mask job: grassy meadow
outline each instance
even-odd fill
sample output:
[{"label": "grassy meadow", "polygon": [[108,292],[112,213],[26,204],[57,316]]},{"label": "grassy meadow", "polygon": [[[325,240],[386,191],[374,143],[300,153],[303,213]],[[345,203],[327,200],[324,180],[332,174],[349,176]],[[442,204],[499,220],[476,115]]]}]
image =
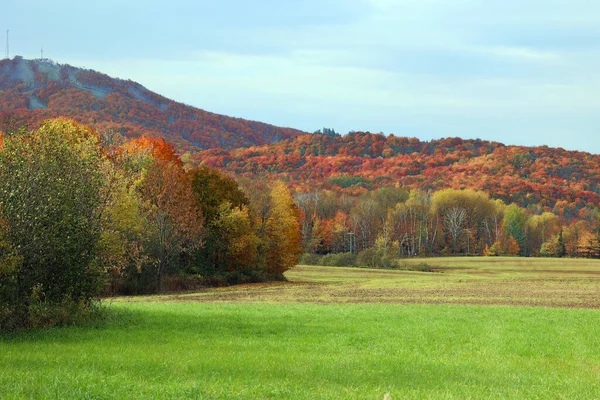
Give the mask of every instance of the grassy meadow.
[{"label": "grassy meadow", "polygon": [[106,300],[108,319],[92,325],[27,332],[0,337],[0,399],[56,398],[87,399],[154,398],[247,399],[380,399],[389,391],[394,399],[568,398],[579,399],[600,398],[600,262],[581,260],[550,260],[507,258],[455,258],[425,260],[435,273],[299,266],[287,273],[289,282],[211,289],[196,293]]}]

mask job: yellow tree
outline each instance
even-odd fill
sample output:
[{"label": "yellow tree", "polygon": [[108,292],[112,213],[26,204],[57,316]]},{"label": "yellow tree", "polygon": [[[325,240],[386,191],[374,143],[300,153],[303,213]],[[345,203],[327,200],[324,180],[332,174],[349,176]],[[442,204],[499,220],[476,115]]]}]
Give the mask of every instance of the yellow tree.
[{"label": "yellow tree", "polygon": [[296,265],[302,250],[302,239],[300,223],[300,213],[292,198],[290,192],[284,183],[279,181],[270,183],[265,180],[244,180],[240,182],[249,199],[251,216],[258,241],[258,250],[255,262],[256,268],[268,275],[277,276]]},{"label": "yellow tree", "polygon": [[464,190],[446,189],[435,193],[433,197],[433,208],[442,217],[444,229],[448,236],[453,252],[457,252],[462,249],[468,253],[480,253],[493,242],[492,236],[493,225],[498,226],[497,205],[487,194],[468,189]]},{"label": "yellow tree", "polygon": [[210,228],[217,232],[221,246],[219,259],[221,263],[228,272],[239,271],[253,267],[252,261],[257,257],[257,251],[258,239],[254,231],[247,206],[237,207],[232,207],[229,202],[225,202],[220,205],[217,216]]},{"label": "yellow tree", "polygon": [[593,233],[586,229],[585,229],[580,233],[577,249],[577,255],[581,257],[590,258],[596,258],[600,256],[600,239],[598,234]]},{"label": "yellow tree", "polygon": [[548,212],[544,212],[543,214],[530,217],[527,223],[527,234],[528,246],[531,252],[531,254],[536,256],[540,254],[543,244],[551,240],[558,233],[559,225],[558,217],[552,213]]},{"label": "yellow tree", "polygon": [[128,174],[126,170],[110,162],[106,169],[106,175],[112,187],[106,194],[106,201],[107,205],[102,215],[102,229],[99,246],[99,254],[98,261],[108,273],[112,293],[116,293],[119,285],[123,283],[125,277],[131,272],[141,273],[144,265],[149,261],[148,255],[144,253],[144,243],[149,239],[148,221],[142,209],[141,197],[136,190],[135,184],[141,176]]},{"label": "yellow tree", "polygon": [[302,243],[301,231],[299,219],[299,211],[293,200],[289,190],[283,182],[277,181],[271,185],[270,192],[270,201],[271,205],[265,225],[264,250],[266,254],[266,272],[275,275],[279,275],[296,265],[302,252],[301,241]]}]

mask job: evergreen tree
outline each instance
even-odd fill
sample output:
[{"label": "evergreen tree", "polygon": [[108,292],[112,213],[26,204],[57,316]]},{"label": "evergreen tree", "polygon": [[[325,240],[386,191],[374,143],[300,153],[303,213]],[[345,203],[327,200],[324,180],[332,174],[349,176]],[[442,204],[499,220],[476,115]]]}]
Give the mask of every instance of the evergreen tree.
[{"label": "evergreen tree", "polygon": [[566,248],[563,237],[563,230],[561,227],[558,237],[558,243],[556,251],[556,257],[561,258],[565,257],[566,253]]}]

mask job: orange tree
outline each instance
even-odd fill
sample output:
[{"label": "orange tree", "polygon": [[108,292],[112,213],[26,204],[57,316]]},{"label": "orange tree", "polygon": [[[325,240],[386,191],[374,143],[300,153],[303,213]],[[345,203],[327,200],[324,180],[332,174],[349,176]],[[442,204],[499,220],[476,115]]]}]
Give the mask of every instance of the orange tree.
[{"label": "orange tree", "polygon": [[201,246],[204,233],[204,220],[201,211],[194,198],[190,181],[179,158],[175,153],[173,146],[161,139],[141,138],[125,144],[125,152],[139,156],[130,158],[126,166],[134,177],[135,191],[139,197],[141,213],[145,224],[145,236],[144,250],[148,261],[139,273],[153,276],[153,284],[146,282],[149,287],[140,288],[144,291],[152,290],[161,291],[163,287],[163,278],[168,273],[182,271],[187,264],[186,260],[194,250]]}]

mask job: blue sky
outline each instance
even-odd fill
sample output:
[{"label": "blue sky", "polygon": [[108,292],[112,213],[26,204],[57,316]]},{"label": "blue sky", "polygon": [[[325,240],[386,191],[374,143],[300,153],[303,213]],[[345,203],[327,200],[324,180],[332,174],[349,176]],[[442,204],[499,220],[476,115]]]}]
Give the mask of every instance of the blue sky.
[{"label": "blue sky", "polygon": [[214,112],[312,131],[327,126],[343,133],[354,130],[390,133],[426,140],[451,136],[492,140],[509,144],[542,145],[600,153],[600,2],[589,0],[313,0],[127,1],[105,0],[100,2],[20,0],[3,6],[0,28],[10,30],[10,53],[30,58],[39,57],[42,44],[46,55],[56,61],[94,69],[116,77],[131,79],[167,97]]}]

